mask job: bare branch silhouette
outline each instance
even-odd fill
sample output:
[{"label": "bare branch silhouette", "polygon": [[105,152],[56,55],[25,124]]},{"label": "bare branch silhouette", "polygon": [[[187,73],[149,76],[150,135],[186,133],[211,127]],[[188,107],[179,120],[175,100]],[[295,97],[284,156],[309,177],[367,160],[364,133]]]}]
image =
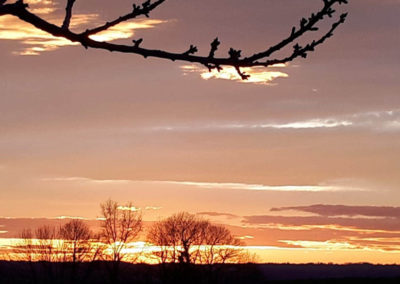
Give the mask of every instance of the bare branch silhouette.
[{"label": "bare branch silhouette", "polygon": [[[191,45],[184,53],[170,52],[163,49],[150,49],[141,47],[144,39],[133,40],[133,45],[126,45],[94,40],[89,36],[97,34],[123,22],[137,18],[141,16],[149,17],[149,13],[167,1],[165,0],[147,0],[139,5],[133,4],[132,11],[114,20],[108,22],[100,26],[92,28],[80,33],[72,32],[69,28],[72,15],[72,10],[75,0],[67,0],[65,19],[61,27],[51,23],[30,12],[26,3],[22,0],[18,0],[14,3],[6,4],[6,1],[0,0],[0,16],[7,15],[13,15],[43,31],[57,37],[61,37],[80,44],[86,48],[92,48],[125,53],[131,53],[141,55],[146,58],[151,57],[196,63],[206,66],[210,71],[213,69],[222,70],[223,66],[233,66],[244,81],[250,76],[241,71],[241,67],[254,67],[258,66],[265,67],[280,63],[288,63],[300,57],[306,58],[309,53],[315,50],[315,48],[325,42],[329,38],[333,36],[333,32],[346,21],[347,13],[341,14],[328,31],[321,36],[316,38],[303,46],[295,42],[308,32],[319,31],[317,24],[321,23],[326,17],[332,17],[336,13],[335,6],[344,4],[348,4],[348,0],[323,0],[323,6],[319,11],[312,13],[309,17],[301,19],[299,27],[293,27],[288,37],[262,51],[258,52],[246,57],[242,57],[242,51],[231,47],[227,57],[216,57],[220,42],[217,37],[211,44],[210,50],[207,56],[197,56],[198,49],[195,45]],[[280,57],[270,57],[278,51],[290,46],[294,42],[293,49],[289,54]]]},{"label": "bare branch silhouette", "polygon": [[90,257],[90,254],[93,250],[93,245],[91,244],[92,238],[92,233],[90,230],[88,225],[81,220],[77,219],[73,219],[64,225],[60,227],[59,232],[59,236],[62,241],[62,250],[68,255],[64,261],[70,261],[73,263],[82,262],[86,260]]},{"label": "bare branch silhouette", "polygon": [[121,206],[116,202],[110,199],[100,205],[103,218],[101,222],[102,228],[101,236],[100,240],[107,245],[111,251],[111,255],[102,253],[104,258],[110,261],[111,266],[109,266],[110,278],[111,282],[115,283],[118,282],[120,264],[128,254],[124,250],[130,242],[134,241],[138,235],[142,230],[142,217],[140,213],[136,211],[131,202]]},{"label": "bare branch silhouette", "polygon": [[206,264],[210,265],[218,263],[240,263],[245,252],[241,247],[243,243],[234,237],[228,229],[220,225],[215,225],[210,222],[195,215],[185,212],[181,212],[154,223],[148,232],[147,237],[148,242],[160,248],[153,253],[160,263],[201,264]]},{"label": "bare branch silhouette", "polygon": [[65,18],[62,25],[62,29],[68,30],[69,28],[70,23],[72,16],[72,9],[75,2],[75,0],[68,0],[66,8],[66,13]]}]

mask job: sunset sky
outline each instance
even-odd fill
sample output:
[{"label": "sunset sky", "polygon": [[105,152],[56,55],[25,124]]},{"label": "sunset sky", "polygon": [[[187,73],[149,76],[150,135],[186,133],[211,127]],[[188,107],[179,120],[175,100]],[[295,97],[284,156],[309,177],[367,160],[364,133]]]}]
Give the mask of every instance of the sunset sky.
[{"label": "sunset sky", "polygon": [[[227,225],[261,256],[262,261],[281,262],[349,262],[400,263],[400,41],[400,0],[350,0],[348,5],[339,7],[340,12],[349,11],[348,21],[336,31],[335,35],[308,57],[284,66],[247,70],[252,76],[248,82],[241,81],[228,67],[221,73],[207,71],[202,66],[89,49],[47,35],[11,16],[0,16],[0,217],[0,237],[15,237],[19,229],[41,223],[42,219],[19,219],[24,218],[55,218],[61,216],[76,216],[93,219],[99,216],[99,203],[109,198],[122,202],[131,201],[142,210],[145,221],[153,221],[179,211],[188,211]],[[230,47],[240,48],[248,55],[277,42],[289,34],[292,26],[321,7],[322,0],[168,0],[147,18],[124,23],[100,35],[95,39],[131,43],[132,39],[144,38],[143,46],[184,52],[193,43],[199,48],[199,54],[208,55],[211,40],[218,36],[222,43],[218,54],[225,56]],[[128,12],[132,6],[132,0],[78,0],[74,8],[72,30],[84,30]],[[30,0],[31,10],[50,21],[60,24],[64,16],[65,0]],[[329,29],[330,20],[320,26]]]}]

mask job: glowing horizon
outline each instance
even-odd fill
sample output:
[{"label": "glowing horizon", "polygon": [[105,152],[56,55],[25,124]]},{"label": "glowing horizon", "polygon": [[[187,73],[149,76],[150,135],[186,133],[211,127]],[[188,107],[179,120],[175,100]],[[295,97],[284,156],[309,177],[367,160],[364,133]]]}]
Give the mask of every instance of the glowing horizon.
[{"label": "glowing horizon", "polygon": [[[399,263],[400,255],[400,95],[398,52],[398,19],[400,4],[395,1],[352,1],[340,7],[349,10],[349,20],[331,38],[305,58],[263,68],[244,68],[240,71],[252,76],[244,82],[235,69],[223,66],[221,72],[203,65],[179,60],[173,61],[80,47],[75,43],[49,35],[12,16],[0,16],[0,217],[0,243],[19,236],[23,228],[32,229],[45,225],[58,227],[72,219],[78,219],[97,229],[102,218],[99,204],[109,199],[118,201],[122,213],[142,214],[144,227],[178,212],[187,212],[225,226],[266,262],[338,262]],[[140,48],[197,56],[213,56],[210,45],[217,36],[221,43],[214,53],[215,58],[229,58],[231,49],[240,50],[242,59],[285,39],[302,18],[321,8],[322,1],[275,1],[253,0],[251,5],[242,0],[194,1],[166,1],[147,17],[141,16],[119,24],[90,38],[131,47],[140,43]],[[133,10],[130,1],[76,0],[70,25],[71,31],[78,33],[114,20]],[[25,0],[29,10],[49,22],[61,26],[65,17],[65,1]],[[291,53],[295,44],[305,46],[310,38],[322,34],[331,22],[308,37],[294,41],[284,50],[273,52],[265,60],[274,60]]]}]

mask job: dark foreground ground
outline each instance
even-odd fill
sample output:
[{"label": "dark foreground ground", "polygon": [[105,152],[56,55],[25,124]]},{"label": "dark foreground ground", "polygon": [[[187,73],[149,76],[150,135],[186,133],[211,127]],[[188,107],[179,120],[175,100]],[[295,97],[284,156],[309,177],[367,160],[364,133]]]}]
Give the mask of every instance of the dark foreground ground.
[{"label": "dark foreground ground", "polygon": [[112,273],[112,265],[102,262],[81,264],[77,266],[64,263],[40,263],[10,262],[0,261],[0,284],[20,283],[45,284],[94,283],[98,284],[115,283],[178,283],[202,284],[209,283],[215,284],[256,283],[353,283],[370,283],[383,284],[400,283],[400,266],[389,265],[354,264],[346,265],[312,264],[297,265],[287,264],[256,264],[234,265],[196,266],[167,265],[169,266],[136,264],[122,264],[117,275]]}]

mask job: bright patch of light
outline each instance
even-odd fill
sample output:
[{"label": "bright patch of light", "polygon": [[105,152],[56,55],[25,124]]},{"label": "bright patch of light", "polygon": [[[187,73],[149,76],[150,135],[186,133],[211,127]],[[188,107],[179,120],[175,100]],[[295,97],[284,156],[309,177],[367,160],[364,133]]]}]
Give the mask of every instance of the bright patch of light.
[{"label": "bright patch of light", "polygon": [[[24,22],[13,16],[7,15],[0,17],[0,39],[1,39],[22,41],[24,48],[13,53],[17,55],[38,55],[43,52],[48,51],[52,51],[65,46],[74,46],[79,44],[60,37],[55,37],[47,33],[36,28],[29,24]],[[91,36],[92,39],[99,41],[114,41],[114,40],[131,38],[133,35],[135,30],[142,29],[148,29],[153,28],[157,25],[165,22],[165,21],[153,19],[154,20],[144,20],[136,22],[124,22],[101,33]],[[77,29],[90,23],[99,22],[99,15],[95,14],[74,14],[71,23],[71,29]],[[53,22],[62,22],[62,17],[50,20]],[[52,12],[50,9],[46,13]]]},{"label": "bright patch of light", "polygon": [[57,217],[55,218],[57,219],[64,220],[68,219],[67,220],[69,219],[82,220],[90,220],[87,218],[76,216],[59,216]]},{"label": "bright patch of light", "polygon": [[24,2],[28,4],[30,12],[35,13],[33,14],[44,15],[49,14],[55,11],[56,9],[55,4],[53,0],[25,0]]},{"label": "bright patch of light", "polygon": [[288,185],[274,186],[258,184],[232,183],[225,183],[203,182],[179,181],[153,181],[153,183],[174,184],[174,185],[189,186],[206,189],[233,189],[238,190],[261,191],[276,191],[291,192],[289,191],[298,192],[327,192],[336,191],[357,190],[354,188],[349,188],[333,186],[311,185]]},{"label": "bright patch of light", "polygon": [[140,22],[124,22],[107,30],[95,35],[91,35],[90,38],[97,41],[111,41],[121,39],[125,39],[130,38],[134,35],[134,31],[140,29],[146,29],[153,28],[157,25],[166,21],[158,20],[145,20]]},{"label": "bright patch of light", "polygon": [[[210,71],[207,69],[203,68],[193,65],[186,65],[181,67],[181,68],[186,76],[189,73],[199,73],[201,77],[205,80],[214,79],[220,79],[236,81],[242,83],[268,84],[274,80],[278,78],[285,78],[290,76],[285,73],[278,71],[265,71],[265,68],[256,68],[258,67],[250,68],[241,68],[242,72],[251,76],[246,80],[242,80],[240,76],[234,67],[225,67],[220,71],[214,69]],[[280,65],[278,66],[272,66],[275,67],[285,67]]]},{"label": "bright patch of light", "polygon": [[307,248],[321,250],[343,250],[356,249],[360,249],[360,247],[346,242],[323,241],[310,241],[300,240],[296,241],[290,240],[281,240],[278,242],[281,242],[290,245],[299,246],[303,248]]},{"label": "bright patch of light", "polygon": [[139,211],[142,209],[133,206],[131,207],[124,206],[120,206],[116,209],[123,211],[130,211],[134,212]]},{"label": "bright patch of light", "polygon": [[316,120],[312,120],[300,122],[296,122],[284,124],[276,125],[268,125],[268,124],[259,126],[262,128],[275,128],[279,129],[292,128],[297,129],[318,128],[331,128],[343,126],[351,126],[353,122],[347,121],[328,120],[324,120],[314,119]]},{"label": "bright patch of light", "polygon": [[236,238],[242,240],[250,239],[254,239],[254,236],[245,235],[247,236],[241,236]]}]

